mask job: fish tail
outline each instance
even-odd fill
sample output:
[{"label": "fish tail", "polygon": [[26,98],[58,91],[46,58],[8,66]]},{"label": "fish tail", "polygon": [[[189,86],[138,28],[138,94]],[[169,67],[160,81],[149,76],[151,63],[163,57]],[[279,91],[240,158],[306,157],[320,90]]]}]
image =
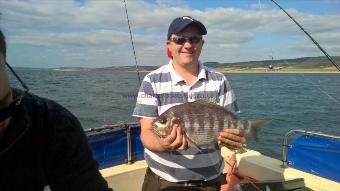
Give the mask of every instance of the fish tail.
[{"label": "fish tail", "polygon": [[268,120],[248,120],[243,122],[244,128],[246,130],[246,134],[249,134],[253,137],[257,144],[259,142],[258,133],[259,128],[261,128],[269,124],[271,122]]}]

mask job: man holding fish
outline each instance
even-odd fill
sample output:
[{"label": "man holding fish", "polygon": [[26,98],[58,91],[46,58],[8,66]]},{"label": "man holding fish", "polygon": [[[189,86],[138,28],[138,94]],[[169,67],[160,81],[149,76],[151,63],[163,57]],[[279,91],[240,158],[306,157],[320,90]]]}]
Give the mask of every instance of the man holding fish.
[{"label": "man holding fish", "polygon": [[256,134],[256,129],[264,124],[255,123],[256,127],[249,121],[244,122],[238,121],[235,114],[238,110],[234,93],[229,83],[223,74],[206,67],[199,62],[199,58],[204,42],[202,35],[208,34],[205,26],[199,21],[189,16],[174,18],[169,27],[167,37],[167,46],[171,59],[168,64],[146,75],[140,88],[133,116],[139,117],[141,125],[141,139],[145,149],[145,159],[149,167],[146,173],[143,186],[143,191],[174,190],[192,190],[219,191],[224,166],[220,151],[220,146],[225,146],[230,149],[240,149],[246,141],[244,135],[247,131]]}]

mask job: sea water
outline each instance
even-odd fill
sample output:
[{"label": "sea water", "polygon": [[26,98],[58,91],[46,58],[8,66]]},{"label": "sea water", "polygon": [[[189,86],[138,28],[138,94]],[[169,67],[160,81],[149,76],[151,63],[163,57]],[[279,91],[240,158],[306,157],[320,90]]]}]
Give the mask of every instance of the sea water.
[{"label": "sea water", "polygon": [[[257,145],[250,138],[247,142],[247,147],[276,158],[281,158],[281,148],[284,135],[291,129],[300,129],[318,131],[330,134],[340,135],[340,74],[332,74],[280,73],[227,73],[226,76],[234,89],[241,112],[239,115],[241,119],[264,119],[271,120],[270,124],[261,130],[259,135],[260,141]],[[135,101],[139,85],[137,74],[133,72],[99,71],[57,71],[49,69],[36,69],[16,68],[17,72],[30,88],[30,92],[46,98],[53,99],[71,111],[79,119],[84,129],[98,127],[107,124],[115,124],[122,121],[131,122],[138,121],[131,116],[135,105]],[[20,88],[19,84],[13,80],[13,86]],[[146,73],[141,73],[142,79]]]}]

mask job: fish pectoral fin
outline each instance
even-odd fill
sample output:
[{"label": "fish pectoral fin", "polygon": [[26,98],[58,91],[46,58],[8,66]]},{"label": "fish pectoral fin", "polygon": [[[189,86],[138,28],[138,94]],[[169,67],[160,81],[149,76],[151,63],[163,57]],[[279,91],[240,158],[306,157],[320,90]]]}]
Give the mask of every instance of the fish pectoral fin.
[{"label": "fish pectoral fin", "polygon": [[187,136],[186,137],[187,139],[189,143],[190,143],[196,147],[202,154],[203,150],[203,149],[196,144],[198,143],[196,143],[191,139]]}]

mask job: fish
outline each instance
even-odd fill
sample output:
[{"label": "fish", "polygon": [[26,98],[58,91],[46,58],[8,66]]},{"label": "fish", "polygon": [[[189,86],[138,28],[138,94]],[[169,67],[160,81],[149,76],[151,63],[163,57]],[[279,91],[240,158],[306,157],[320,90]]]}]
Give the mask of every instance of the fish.
[{"label": "fish", "polygon": [[240,120],[237,115],[223,107],[214,103],[204,100],[197,100],[193,102],[188,102],[173,106],[161,114],[158,118],[153,121],[152,126],[154,132],[161,138],[166,138],[171,133],[173,125],[177,124],[181,127],[183,132],[186,136],[190,146],[195,146],[200,150],[211,147],[212,145],[216,145],[219,132],[226,128],[236,128],[242,130],[246,136],[251,135],[258,143],[258,129],[270,123],[270,120]]}]

